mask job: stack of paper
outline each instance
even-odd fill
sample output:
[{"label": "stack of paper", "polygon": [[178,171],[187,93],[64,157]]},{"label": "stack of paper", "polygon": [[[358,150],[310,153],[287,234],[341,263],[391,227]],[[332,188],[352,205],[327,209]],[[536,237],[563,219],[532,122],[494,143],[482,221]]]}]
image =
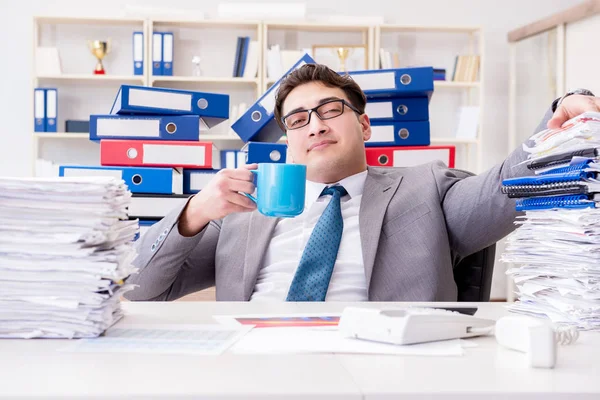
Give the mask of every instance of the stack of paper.
[{"label": "stack of paper", "polygon": [[516,210],[526,212],[515,221],[519,228],[508,237],[502,261],[519,265],[506,271],[514,278],[517,289],[518,301],[510,307],[512,311],[546,317],[559,324],[575,326],[581,329],[600,329],[600,210],[598,200],[600,190],[598,150],[600,146],[600,113],[585,113],[564,124],[562,128],[542,131],[533,137],[534,146],[523,148],[531,154],[526,164],[534,176],[513,178],[503,181],[502,191],[512,198],[517,198]]},{"label": "stack of paper", "polygon": [[123,181],[107,177],[92,178],[0,178],[0,337],[27,338],[39,337],[50,338],[78,338],[98,336],[122,317],[119,300],[122,294],[132,289],[133,285],[124,284],[124,280],[135,270],[131,263],[136,254],[131,242],[138,230],[138,221],[127,221],[127,209],[132,195]]}]

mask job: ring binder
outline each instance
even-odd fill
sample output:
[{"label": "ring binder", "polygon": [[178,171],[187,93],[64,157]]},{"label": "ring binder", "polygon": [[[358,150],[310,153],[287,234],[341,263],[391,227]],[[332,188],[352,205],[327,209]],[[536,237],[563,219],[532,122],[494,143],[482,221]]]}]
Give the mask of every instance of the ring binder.
[{"label": "ring binder", "polygon": [[596,208],[594,200],[590,200],[587,195],[572,195],[568,196],[540,197],[534,198],[520,199],[516,201],[516,211],[542,210],[555,209],[555,208],[566,209]]}]

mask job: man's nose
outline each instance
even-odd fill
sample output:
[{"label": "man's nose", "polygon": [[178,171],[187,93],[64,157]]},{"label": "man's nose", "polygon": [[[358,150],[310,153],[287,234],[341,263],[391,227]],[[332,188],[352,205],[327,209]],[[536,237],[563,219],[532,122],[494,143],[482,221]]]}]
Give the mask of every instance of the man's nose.
[{"label": "man's nose", "polygon": [[314,136],[318,134],[323,134],[327,132],[328,128],[328,127],[319,117],[316,113],[317,112],[313,112],[310,119],[309,126],[309,134],[310,136]]}]

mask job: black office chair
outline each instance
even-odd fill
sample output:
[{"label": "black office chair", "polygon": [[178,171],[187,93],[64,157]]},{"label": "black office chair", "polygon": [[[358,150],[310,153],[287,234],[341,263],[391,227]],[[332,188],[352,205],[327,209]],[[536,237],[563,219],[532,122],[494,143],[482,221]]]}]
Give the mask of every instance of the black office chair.
[{"label": "black office chair", "polygon": [[[486,302],[490,300],[490,296],[492,280],[496,249],[495,243],[486,248],[461,259],[457,257],[453,260],[454,272],[454,279],[457,285],[459,302]],[[466,176],[473,176],[471,172],[458,169],[452,169],[459,177],[462,172]]]}]

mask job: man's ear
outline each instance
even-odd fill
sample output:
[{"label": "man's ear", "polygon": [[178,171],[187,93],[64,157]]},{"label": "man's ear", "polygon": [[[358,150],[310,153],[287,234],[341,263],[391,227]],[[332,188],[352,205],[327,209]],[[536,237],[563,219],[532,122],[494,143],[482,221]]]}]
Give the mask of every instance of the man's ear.
[{"label": "man's ear", "polygon": [[369,118],[367,114],[363,114],[359,116],[359,122],[361,126],[363,141],[368,141],[371,137],[371,127]]}]

